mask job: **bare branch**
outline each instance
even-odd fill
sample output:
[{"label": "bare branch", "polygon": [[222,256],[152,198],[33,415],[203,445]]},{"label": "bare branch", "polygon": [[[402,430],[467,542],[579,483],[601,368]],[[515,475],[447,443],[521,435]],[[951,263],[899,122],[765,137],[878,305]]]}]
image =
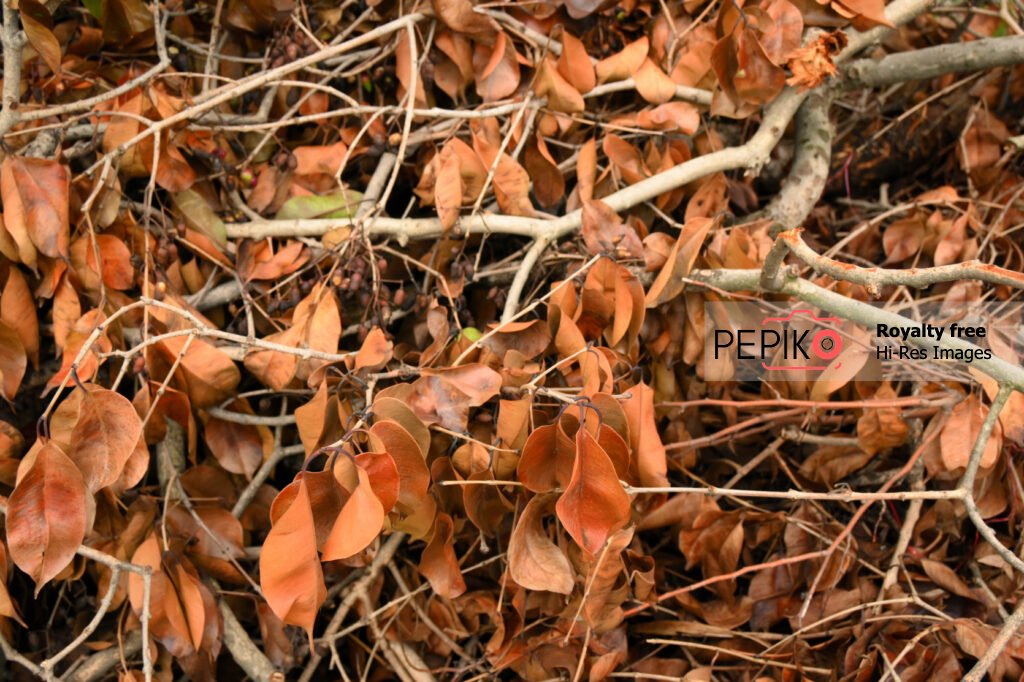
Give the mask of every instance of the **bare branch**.
[{"label": "bare branch", "polygon": [[842,88],[880,87],[907,81],[929,79],[952,73],[964,73],[1024,63],[1024,35],[1011,37],[988,38],[946,45],[942,45],[889,55],[879,60],[864,59],[851,62],[842,69]]}]

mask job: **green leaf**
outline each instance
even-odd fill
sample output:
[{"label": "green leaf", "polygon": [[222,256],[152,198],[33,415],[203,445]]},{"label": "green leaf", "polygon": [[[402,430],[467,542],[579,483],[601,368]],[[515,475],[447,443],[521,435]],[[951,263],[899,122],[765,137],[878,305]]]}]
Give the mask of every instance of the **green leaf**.
[{"label": "green leaf", "polygon": [[349,218],[354,216],[363,197],[361,193],[351,190],[344,190],[324,195],[310,195],[294,197],[285,202],[276,215],[276,219],[281,220],[315,218]]},{"label": "green leaf", "polygon": [[101,14],[102,0],[83,0],[83,4],[92,16],[97,19],[101,19]]},{"label": "green leaf", "polygon": [[207,236],[220,246],[227,246],[227,235],[224,223],[201,195],[190,189],[172,195],[173,202],[181,213],[188,227],[197,231]]}]

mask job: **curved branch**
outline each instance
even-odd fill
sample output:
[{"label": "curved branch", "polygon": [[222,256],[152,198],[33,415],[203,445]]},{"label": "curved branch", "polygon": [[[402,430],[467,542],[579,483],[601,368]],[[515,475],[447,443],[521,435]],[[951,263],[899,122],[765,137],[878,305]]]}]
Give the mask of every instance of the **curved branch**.
[{"label": "curved branch", "polygon": [[787,227],[796,227],[803,223],[821,196],[828,179],[833,135],[833,128],[828,117],[830,101],[828,94],[817,92],[810,95],[800,108],[796,118],[796,150],[790,171],[780,191],[766,207],[767,216]]},{"label": "curved branch", "polygon": [[1020,289],[1024,289],[1024,273],[1014,271],[977,261],[968,261],[956,264],[924,268],[892,269],[860,267],[840,262],[818,254],[802,240],[800,228],[781,233],[777,239],[788,247],[790,251],[819,274],[825,274],[835,279],[863,285],[874,289],[889,285],[898,285],[922,288],[938,283],[966,280],[976,280]]}]

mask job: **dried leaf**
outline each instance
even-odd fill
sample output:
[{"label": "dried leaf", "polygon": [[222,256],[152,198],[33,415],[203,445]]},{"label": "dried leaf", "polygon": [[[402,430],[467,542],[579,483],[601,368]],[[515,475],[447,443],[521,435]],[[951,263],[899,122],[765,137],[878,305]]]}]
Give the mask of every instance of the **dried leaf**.
[{"label": "dried leaf", "polygon": [[274,523],[260,551],[260,585],[269,606],[283,622],[301,627],[306,631],[312,647],[313,632],[317,611],[326,598],[326,588],[318,554],[314,522],[308,489],[304,480],[299,478],[294,498]]},{"label": "dried leaf", "polygon": [[540,495],[531,499],[524,508],[509,541],[508,550],[508,563],[510,576],[520,585],[528,589],[555,592],[561,594],[571,594],[575,582],[572,568],[564,552],[550,540],[543,527],[544,516],[551,511],[553,497]]},{"label": "dried leaf", "polygon": [[619,480],[612,462],[593,436],[583,427],[576,432],[576,456],[571,479],[555,506],[560,521],[579,546],[592,555],[596,555],[604,545],[610,535],[627,524],[630,518],[630,500]]},{"label": "dried leaf", "polygon": [[36,594],[69,564],[83,541],[87,531],[87,490],[80,471],[56,444],[48,443],[38,451],[31,466],[18,482],[8,502],[7,519],[7,538],[12,561],[36,583]]}]

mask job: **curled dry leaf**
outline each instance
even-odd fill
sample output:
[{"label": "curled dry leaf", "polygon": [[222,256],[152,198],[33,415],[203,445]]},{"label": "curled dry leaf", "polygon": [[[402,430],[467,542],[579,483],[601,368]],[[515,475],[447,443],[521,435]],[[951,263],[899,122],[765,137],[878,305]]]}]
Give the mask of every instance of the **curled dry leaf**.
[{"label": "curled dry leaf", "polygon": [[509,574],[518,584],[527,589],[549,591],[561,594],[571,594],[575,583],[573,569],[564,552],[548,537],[543,524],[544,517],[551,512],[554,495],[537,495],[526,504],[512,533],[508,544]]},{"label": "curled dry leaf", "polygon": [[554,111],[566,113],[578,113],[585,109],[584,101],[580,92],[559,70],[555,62],[550,56],[541,61],[534,84],[534,88],[537,95],[547,98],[548,107]]},{"label": "curled dry leaf", "polygon": [[647,37],[643,37],[629,44],[619,52],[598,62],[595,67],[597,81],[601,83],[622,80],[632,77],[641,67],[647,58],[649,47],[649,41]]}]

